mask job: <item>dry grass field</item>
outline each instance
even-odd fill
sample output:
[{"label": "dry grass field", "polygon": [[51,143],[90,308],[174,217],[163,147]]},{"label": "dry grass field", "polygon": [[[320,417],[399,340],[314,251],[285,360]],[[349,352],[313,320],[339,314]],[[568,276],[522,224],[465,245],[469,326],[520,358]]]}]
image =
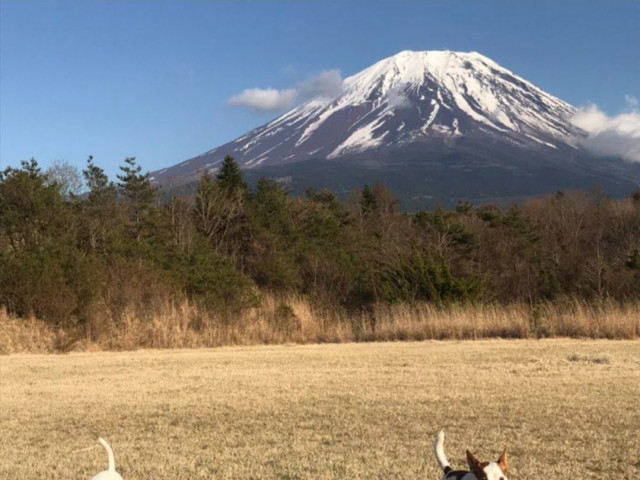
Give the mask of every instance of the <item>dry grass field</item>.
[{"label": "dry grass field", "polygon": [[488,304],[462,304],[437,307],[429,303],[374,305],[371,311],[350,314],[338,308],[330,309],[316,307],[304,297],[296,296],[278,297],[265,294],[257,308],[245,310],[236,318],[228,318],[203,310],[188,302],[175,304],[170,302],[148,307],[143,311],[127,310],[119,319],[107,316],[76,329],[72,326],[55,326],[36,318],[17,318],[0,307],[0,355],[20,353],[59,353],[78,351],[196,348],[242,345],[371,342],[389,341],[456,340],[496,338],[529,339],[558,337],[631,340],[640,338],[640,302],[620,303],[606,300],[592,303],[570,298],[560,302],[533,306],[522,303],[508,305]]},{"label": "dry grass field", "polygon": [[496,457],[505,446],[511,454],[512,479],[553,480],[617,478],[632,479],[640,477],[640,345],[639,341],[557,340],[501,340],[289,346],[233,347],[210,350],[168,351],[141,351],[130,353],[77,353],[61,356],[19,355],[0,357],[1,393],[0,478],[5,480],[84,479],[106,466],[106,455],[96,441],[98,434],[107,438],[115,449],[118,466],[126,480],[265,479],[439,479],[432,451],[433,434],[441,427],[447,432],[446,450],[454,466],[462,466],[466,447],[482,459]]}]

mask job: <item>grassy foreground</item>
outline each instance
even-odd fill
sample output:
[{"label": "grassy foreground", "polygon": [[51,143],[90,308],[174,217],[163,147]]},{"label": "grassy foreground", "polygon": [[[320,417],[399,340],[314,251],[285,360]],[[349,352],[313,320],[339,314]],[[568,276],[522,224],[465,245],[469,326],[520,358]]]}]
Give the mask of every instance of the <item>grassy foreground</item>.
[{"label": "grassy foreground", "polygon": [[63,356],[16,355],[0,357],[1,393],[0,478],[7,480],[84,479],[106,466],[106,455],[96,441],[98,434],[108,439],[116,451],[116,462],[125,480],[262,479],[439,479],[431,446],[434,433],[441,427],[447,432],[446,449],[453,466],[462,466],[466,447],[482,459],[495,458],[505,446],[511,455],[512,479],[544,480],[622,478],[637,478],[640,474],[640,341],[588,341],[562,340],[516,340],[247,347],[181,351],[141,351],[130,353],[76,353]]}]

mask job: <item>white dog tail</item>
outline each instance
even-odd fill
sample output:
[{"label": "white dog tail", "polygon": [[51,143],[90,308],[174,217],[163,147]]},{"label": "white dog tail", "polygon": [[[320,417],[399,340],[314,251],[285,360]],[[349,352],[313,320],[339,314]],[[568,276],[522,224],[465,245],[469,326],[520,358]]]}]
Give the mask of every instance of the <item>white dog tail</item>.
[{"label": "white dog tail", "polygon": [[445,474],[452,470],[451,468],[445,454],[444,449],[444,437],[445,439],[444,431],[440,430],[436,436],[434,447],[435,455],[438,462]]},{"label": "white dog tail", "polygon": [[107,451],[108,459],[108,471],[116,472],[115,465],[115,460],[113,452],[111,448],[107,442],[102,438],[98,438],[99,441],[106,450]]}]

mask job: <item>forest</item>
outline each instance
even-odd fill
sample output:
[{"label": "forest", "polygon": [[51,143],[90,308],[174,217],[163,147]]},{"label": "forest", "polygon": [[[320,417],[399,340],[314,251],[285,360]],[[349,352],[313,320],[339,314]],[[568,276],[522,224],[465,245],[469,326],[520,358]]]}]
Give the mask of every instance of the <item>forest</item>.
[{"label": "forest", "polygon": [[[511,206],[458,204],[456,208],[404,213],[393,193],[380,182],[354,191],[344,203],[331,192],[307,190],[303,199],[290,196],[285,186],[265,178],[250,189],[234,159],[227,157],[215,175],[203,174],[193,195],[165,198],[134,158],[125,159],[115,182],[90,157],[83,172],[61,162],[43,172],[35,160],[22,162],[21,168],[6,168],[0,175],[0,307],[6,322],[38,321],[43,328],[72,333],[71,338],[95,339],[113,335],[131,320],[160,322],[167,310],[186,305],[195,312],[180,328],[198,333],[215,324],[230,327],[271,302],[270,322],[287,338],[287,330],[300,329],[301,315],[289,299],[303,302],[327,322],[347,322],[352,332],[374,329],[381,310],[422,305],[434,311],[461,308],[469,310],[523,308],[531,325],[549,305],[579,305],[581,310],[623,309],[640,304],[640,191],[622,200],[611,200],[595,188],[587,192],[561,191]],[[638,319],[630,336],[638,336]],[[367,325],[354,327],[354,317]]]}]

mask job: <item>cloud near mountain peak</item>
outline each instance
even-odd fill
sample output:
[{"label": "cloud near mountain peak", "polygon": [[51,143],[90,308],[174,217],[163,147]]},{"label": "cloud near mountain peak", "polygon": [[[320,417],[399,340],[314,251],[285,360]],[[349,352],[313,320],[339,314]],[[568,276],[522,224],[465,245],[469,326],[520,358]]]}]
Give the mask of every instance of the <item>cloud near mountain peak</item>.
[{"label": "cloud near mountain peak", "polygon": [[340,70],[335,69],[318,73],[299,83],[295,87],[283,89],[268,88],[264,89],[256,88],[246,89],[239,94],[232,97],[228,100],[228,105],[246,108],[260,113],[276,112],[291,108],[298,103],[314,98],[325,98],[330,99],[339,95],[345,86]]},{"label": "cloud near mountain peak", "polygon": [[588,136],[582,140],[582,144],[588,149],[600,155],[607,155],[618,156],[634,162],[640,162],[640,112],[637,108],[639,103],[634,96],[626,95],[628,107],[627,111],[614,116],[610,116],[600,110],[598,106],[593,104],[580,108],[572,119],[572,123],[586,132]]}]

